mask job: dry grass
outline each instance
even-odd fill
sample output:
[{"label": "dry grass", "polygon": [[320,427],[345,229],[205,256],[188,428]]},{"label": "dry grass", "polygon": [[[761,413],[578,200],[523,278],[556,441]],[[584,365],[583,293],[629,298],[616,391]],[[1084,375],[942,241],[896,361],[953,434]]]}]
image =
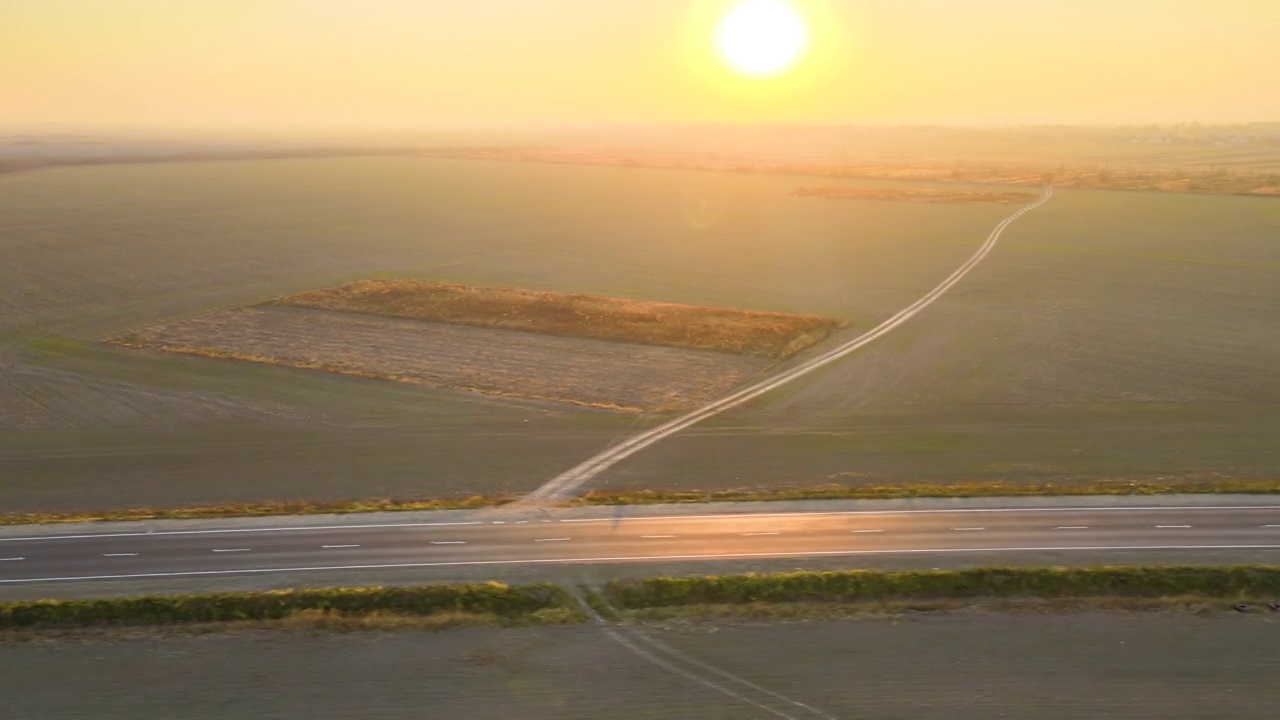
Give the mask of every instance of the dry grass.
[{"label": "dry grass", "polygon": [[399,511],[427,511],[486,508],[499,506],[514,500],[516,496],[474,496],[465,498],[408,500],[378,499],[331,501],[283,501],[256,503],[232,503],[213,505],[200,505],[176,508],[135,508],[95,512],[74,512],[18,513],[0,515],[0,525],[44,524],[89,522],[219,518],[327,514],[340,514]]},{"label": "dry grass", "polygon": [[650,490],[646,489],[591,491],[565,504],[576,505],[676,504],[687,503],[860,499],[1056,496],[1194,494],[1280,494],[1280,480],[1215,479],[1211,480],[1130,481],[1112,480],[1072,483],[991,481],[939,484],[852,485],[834,484],[807,486],[747,488],[708,491],[692,490]]},{"label": "dry grass", "polygon": [[883,188],[871,188],[840,186],[806,186],[799,189],[793,194],[798,197],[808,197],[834,199],[850,199],[939,203],[978,203],[989,202],[1007,204],[1015,204],[1028,203],[1037,197],[1032,192],[967,191],[931,189]]},{"label": "dry grass", "polygon": [[278,305],[353,312],[464,325],[515,330],[610,341],[721,351],[781,360],[824,339],[843,325],[840,321],[817,316],[641,301],[612,297],[405,280],[363,280],[331,288],[305,292],[275,300]]},{"label": "dry grass", "polygon": [[[756,502],[806,500],[1055,496],[1201,494],[1280,494],[1280,480],[1241,480],[1224,479],[1211,481],[1130,482],[1106,481],[1072,484],[997,482],[863,486],[827,485],[812,487],[754,488],[714,491],[644,490],[592,491],[562,504],[567,507],[584,506],[675,504],[722,502]],[[91,512],[57,512],[0,514],[0,526],[7,525],[264,516],[424,511],[498,507],[518,498],[514,495],[475,496],[463,498],[427,499],[372,499],[329,501],[286,501],[192,506],[176,508],[137,508]]]}]

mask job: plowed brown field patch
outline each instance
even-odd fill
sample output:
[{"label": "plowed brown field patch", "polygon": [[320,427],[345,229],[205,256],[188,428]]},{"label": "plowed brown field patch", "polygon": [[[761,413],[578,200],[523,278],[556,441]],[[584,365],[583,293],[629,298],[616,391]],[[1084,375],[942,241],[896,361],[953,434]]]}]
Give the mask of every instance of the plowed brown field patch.
[{"label": "plowed brown field patch", "polygon": [[316,310],[264,306],[218,312],[156,326],[114,342],[124,346],[296,367],[405,382],[440,388],[632,411],[675,410],[716,397],[772,365],[768,360],[719,352],[630,344]]}]

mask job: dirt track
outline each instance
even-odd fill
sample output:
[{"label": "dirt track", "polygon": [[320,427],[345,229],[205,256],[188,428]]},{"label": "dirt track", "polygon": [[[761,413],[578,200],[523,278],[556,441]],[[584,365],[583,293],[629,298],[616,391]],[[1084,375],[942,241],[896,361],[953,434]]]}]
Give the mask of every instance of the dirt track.
[{"label": "dirt track", "polygon": [[[0,644],[0,691],[10,718],[239,718],[243,717],[374,718],[464,717],[579,718],[770,718],[762,710],[731,701],[628,653],[591,626],[467,630],[439,633],[305,635],[272,633],[194,637],[144,637],[112,641],[50,641]],[[1059,616],[948,616],[764,625],[705,623],[648,628],[650,635],[692,657],[839,718],[915,719],[922,718],[1264,718],[1280,705],[1280,686],[1271,680],[1280,663],[1270,616],[1221,616],[1092,614]]]}]

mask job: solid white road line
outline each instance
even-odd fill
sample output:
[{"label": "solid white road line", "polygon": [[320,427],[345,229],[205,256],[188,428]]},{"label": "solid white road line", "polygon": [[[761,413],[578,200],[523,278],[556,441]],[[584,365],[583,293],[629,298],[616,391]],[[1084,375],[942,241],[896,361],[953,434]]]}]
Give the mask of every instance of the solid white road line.
[{"label": "solid white road line", "polygon": [[138,555],[138,553],[105,553],[101,555],[104,557],[133,557]]},{"label": "solid white road line", "polygon": [[358,548],[361,546],[357,544],[340,544],[338,545],[322,545],[321,547],[324,549],[339,549],[354,548]]},{"label": "solid white road line", "polygon": [[869,331],[807,362],[760,381],[684,415],[645,431],[601,452],[554,478],[537,489],[508,505],[508,509],[535,507],[566,498],[583,485],[618,462],[663,439],[704,420],[724,412],[811,373],[856,351],[920,313],[959,282],[993,250],[1003,231],[1023,213],[1047,202],[1052,196],[1052,188],[1047,187],[1039,199],[1002,220],[973,254],[942,282],[911,304]]},{"label": "solid white road line", "polygon": [[212,552],[217,553],[246,552],[251,551],[251,548],[232,548],[230,549],[213,549]]},{"label": "solid white road line", "polygon": [[845,557],[887,555],[1029,552],[1193,551],[1214,550],[1280,550],[1280,544],[1249,544],[1245,545],[1154,545],[1122,546],[1048,546],[1038,547],[903,549],[725,553],[637,556],[611,556],[593,557],[458,561],[330,566],[316,566],[138,573],[129,574],[0,579],[0,585],[44,582],[134,579],[161,577],[195,577],[240,574],[274,574],[292,572],[334,571],[476,566],[564,564],[685,560],[707,560],[749,558],[823,557]]}]

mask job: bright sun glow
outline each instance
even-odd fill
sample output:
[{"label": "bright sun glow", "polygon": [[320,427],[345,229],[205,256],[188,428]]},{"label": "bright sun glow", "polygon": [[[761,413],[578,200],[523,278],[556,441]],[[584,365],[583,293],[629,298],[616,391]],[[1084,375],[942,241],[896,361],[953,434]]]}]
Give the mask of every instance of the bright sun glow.
[{"label": "bright sun glow", "polygon": [[809,30],[801,13],[786,0],[740,0],[722,18],[717,28],[715,38],[717,49],[723,60],[736,71],[745,75],[762,78],[779,74],[796,64],[806,51],[809,41]]}]

